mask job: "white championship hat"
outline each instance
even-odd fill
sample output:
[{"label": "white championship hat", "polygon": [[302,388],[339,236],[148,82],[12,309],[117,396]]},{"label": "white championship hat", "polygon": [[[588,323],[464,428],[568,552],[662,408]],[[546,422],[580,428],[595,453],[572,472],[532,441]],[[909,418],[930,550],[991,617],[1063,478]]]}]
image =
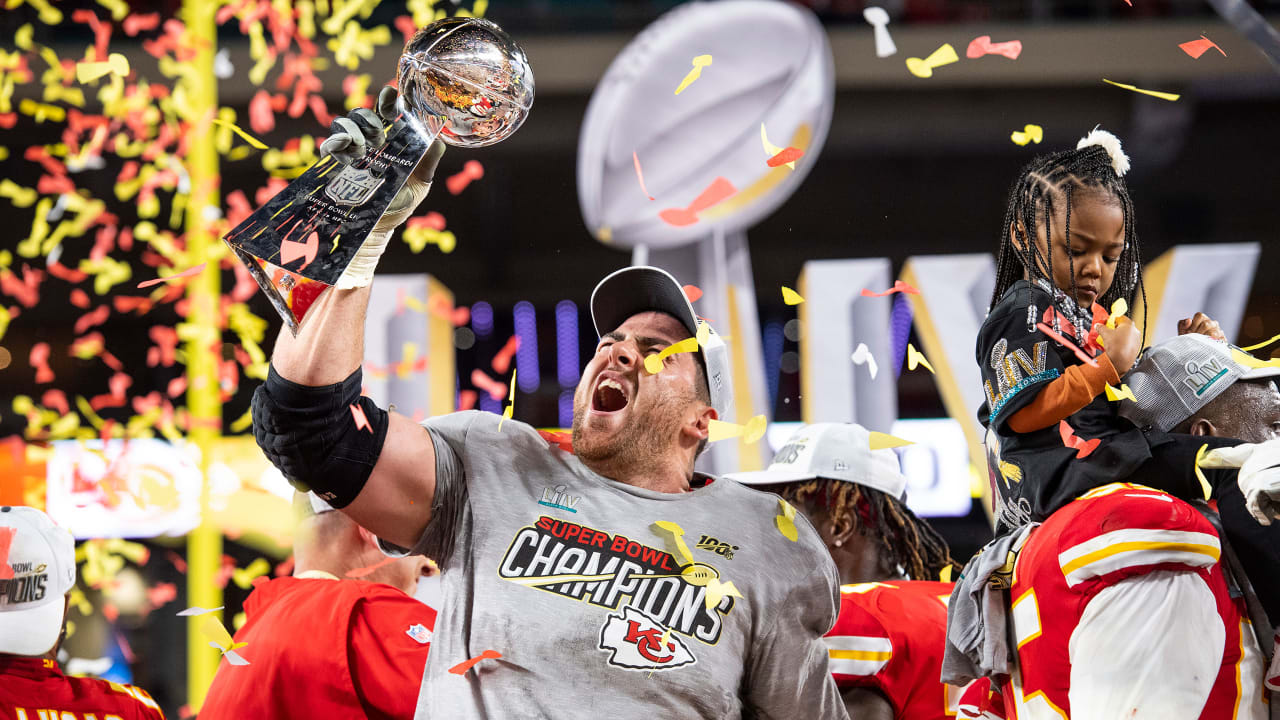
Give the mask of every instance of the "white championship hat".
[{"label": "white championship hat", "polygon": [[897,454],[891,449],[870,450],[870,433],[862,426],[852,423],[816,423],[802,426],[795,431],[775,456],[767,470],[728,474],[724,477],[749,485],[769,485],[806,481],[821,478],[851,482],[883,492],[899,501],[905,496],[906,478],[902,475]]},{"label": "white championship hat", "polygon": [[58,526],[43,512],[31,507],[3,506],[0,510],[0,551],[7,548],[7,554],[0,552],[0,653],[28,656],[43,655],[52,649],[62,632],[65,605],[64,598],[74,585],[76,572],[74,539],[70,532]]}]

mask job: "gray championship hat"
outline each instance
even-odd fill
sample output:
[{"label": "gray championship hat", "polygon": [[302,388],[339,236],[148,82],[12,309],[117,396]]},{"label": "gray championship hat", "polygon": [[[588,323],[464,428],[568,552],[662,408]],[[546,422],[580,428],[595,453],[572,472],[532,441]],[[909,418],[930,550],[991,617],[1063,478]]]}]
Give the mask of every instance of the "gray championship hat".
[{"label": "gray championship hat", "polygon": [[721,337],[704,321],[699,321],[681,285],[671,274],[659,268],[648,266],[632,266],[612,273],[599,282],[592,294],[590,306],[593,323],[599,337],[613,331],[630,317],[641,312],[656,311],[671,315],[681,322],[692,337],[698,337],[699,327],[705,327],[705,336],[699,344],[699,354],[705,366],[712,406],[721,420],[734,421],[732,386],[728,348]]},{"label": "gray championship hat", "polygon": [[1250,367],[1236,359],[1253,359],[1239,349],[1201,334],[1185,334],[1163,341],[1146,350],[1137,365],[1123,379],[1132,391],[1137,401],[1123,400],[1118,413],[1141,428],[1149,426],[1167,432],[1198,412],[1239,380],[1257,380],[1280,376],[1280,366],[1271,365]]},{"label": "gray championship hat", "polygon": [[846,481],[874,489],[900,500],[905,497],[906,479],[901,472],[897,454],[891,449],[870,450],[870,433],[862,426],[852,423],[816,423],[802,426],[795,431],[775,456],[767,470],[728,474],[724,477],[749,485],[769,485],[807,481],[819,478]]}]

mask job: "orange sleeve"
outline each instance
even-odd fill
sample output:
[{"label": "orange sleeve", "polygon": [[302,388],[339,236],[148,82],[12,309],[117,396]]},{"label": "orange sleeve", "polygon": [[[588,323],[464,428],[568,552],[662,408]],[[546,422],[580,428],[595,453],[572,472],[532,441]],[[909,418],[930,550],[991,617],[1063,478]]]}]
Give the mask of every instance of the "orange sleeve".
[{"label": "orange sleeve", "polygon": [[1065,368],[1064,373],[1041,389],[1034,400],[1011,416],[1006,423],[1016,433],[1028,433],[1051,427],[1087,406],[1109,384],[1118,384],[1121,379],[1105,353],[1096,357],[1097,367],[1086,364],[1074,365]]}]

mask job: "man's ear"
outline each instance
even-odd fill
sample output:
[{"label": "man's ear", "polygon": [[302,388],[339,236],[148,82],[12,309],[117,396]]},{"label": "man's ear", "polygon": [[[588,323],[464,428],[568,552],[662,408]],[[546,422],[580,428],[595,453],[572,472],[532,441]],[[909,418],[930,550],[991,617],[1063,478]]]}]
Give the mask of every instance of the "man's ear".
[{"label": "man's ear", "polygon": [[357,525],[356,528],[362,541],[375,551],[381,552],[376,536],[373,533],[362,526]]},{"label": "man's ear", "polygon": [[1191,425],[1188,431],[1190,435],[1203,436],[1218,436],[1217,430],[1211,421],[1205,418],[1197,418]]},{"label": "man's ear", "polygon": [[690,423],[686,426],[686,430],[698,441],[706,440],[709,436],[709,422],[712,420],[718,420],[718,414],[716,410],[708,405],[704,405],[696,409]]},{"label": "man's ear", "polygon": [[1009,229],[1010,241],[1017,250],[1021,251],[1025,251],[1025,244],[1022,239],[1023,233],[1018,232],[1021,228],[1021,224],[1016,221],[1010,223]]}]

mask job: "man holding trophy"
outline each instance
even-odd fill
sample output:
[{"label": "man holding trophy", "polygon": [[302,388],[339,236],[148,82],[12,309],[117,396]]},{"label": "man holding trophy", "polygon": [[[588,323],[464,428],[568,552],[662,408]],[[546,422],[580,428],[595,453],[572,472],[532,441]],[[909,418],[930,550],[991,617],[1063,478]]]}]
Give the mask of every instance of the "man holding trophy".
[{"label": "man holding trophy", "polygon": [[[827,650],[820,637],[833,625],[839,604],[836,570],[812,526],[776,497],[694,472],[694,461],[707,441],[711,420],[731,417],[732,399],[727,349],[709,325],[698,321],[677,280],[658,268],[630,267],[606,277],[594,290],[590,310],[601,340],[576,390],[572,453],[549,443],[529,425],[489,413],[466,411],[415,423],[360,396],[364,322],[374,267],[387,239],[425,197],[444,142],[462,146],[490,145],[515,131],[531,106],[534,85],[523,52],[491,22],[450,18],[422,30],[407,45],[398,76],[402,97],[384,89],[376,114],[362,109],[337,122],[323,149],[330,153],[226,238],[288,317],[274,350],[269,378],[253,395],[254,432],[260,446],[291,482],[313,492],[394,546],[435,558],[443,574],[444,596],[418,698],[417,718],[593,717],[840,718],[847,716],[827,670]],[[696,350],[663,354],[663,350],[693,337]],[[352,409],[363,411],[369,426],[357,428]]]}]

